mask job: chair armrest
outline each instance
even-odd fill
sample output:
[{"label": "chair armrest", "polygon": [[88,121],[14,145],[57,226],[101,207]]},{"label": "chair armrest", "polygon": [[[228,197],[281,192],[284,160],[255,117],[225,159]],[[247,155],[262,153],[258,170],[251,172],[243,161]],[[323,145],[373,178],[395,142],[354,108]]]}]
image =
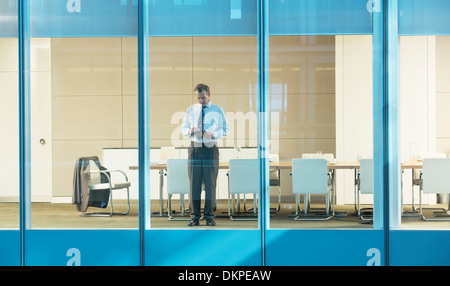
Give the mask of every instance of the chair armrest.
[{"label": "chair armrest", "polygon": [[128,182],[128,178],[125,172],[121,170],[115,169],[108,170],[108,169],[106,170],[99,170],[89,171],[92,173],[102,173],[106,175],[108,179],[108,181],[111,181],[111,179],[109,175],[108,174],[108,173],[117,172],[121,173],[124,177],[126,181],[127,182]]}]

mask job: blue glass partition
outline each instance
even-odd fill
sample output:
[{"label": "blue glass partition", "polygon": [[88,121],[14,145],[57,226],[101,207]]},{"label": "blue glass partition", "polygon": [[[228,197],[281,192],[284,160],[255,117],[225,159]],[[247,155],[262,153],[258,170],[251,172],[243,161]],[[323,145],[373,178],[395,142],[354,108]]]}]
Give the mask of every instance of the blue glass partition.
[{"label": "blue glass partition", "polygon": [[238,36],[249,35],[255,35],[257,20],[257,16],[256,12],[257,1],[242,1],[238,0],[220,1],[193,1],[149,1],[149,32],[151,36],[162,36],[166,37],[171,36],[209,36],[234,35]]},{"label": "blue glass partition", "polygon": [[0,100],[1,112],[1,117],[0,130],[9,136],[4,136],[3,147],[0,153],[4,159],[1,164],[0,167],[5,186],[0,192],[0,210],[2,218],[0,221],[0,240],[3,242],[0,251],[5,254],[0,258],[0,265],[5,266],[15,266],[20,265],[20,255],[21,251],[20,238],[20,207],[19,203],[20,191],[20,169],[19,160],[20,156],[19,139],[19,123],[20,113],[18,108],[20,99],[18,87],[19,77],[19,37],[18,28],[19,18],[17,1],[0,1],[0,16],[3,20],[0,26],[0,44],[2,51],[2,57],[0,61],[0,67],[1,71],[0,78],[3,92]]},{"label": "blue glass partition", "polygon": [[[22,127],[23,159],[21,163],[24,171],[21,203],[24,210],[21,223],[22,239],[22,265],[56,265],[60,266],[97,265],[140,265],[139,198],[138,175],[129,169],[130,165],[137,165],[138,133],[122,133],[124,126],[138,127],[138,118],[131,115],[137,114],[137,18],[138,6],[137,1],[21,1],[25,6],[26,42],[24,46],[27,51],[23,94],[24,122]],[[115,190],[95,191],[95,164],[93,156],[109,171],[97,183],[107,183],[109,179],[114,183],[128,181],[131,187]],[[86,188],[82,182],[81,158],[90,158],[90,178]],[[129,152],[128,156],[120,158],[122,152]],[[91,193],[83,193],[88,187]]]},{"label": "blue glass partition", "polygon": [[447,16],[450,8],[447,1],[442,0],[420,1],[418,0],[410,1],[398,0],[398,31],[399,35],[448,35],[449,31],[450,21]]},{"label": "blue glass partition", "polygon": [[137,36],[137,13],[138,1],[113,1],[103,0],[85,1],[81,0],[71,1],[49,0],[51,1],[31,1],[31,8],[32,12],[31,19],[31,32],[34,37],[121,37]]},{"label": "blue glass partition", "polygon": [[[391,1],[389,8],[390,14],[388,23],[398,23],[398,25],[388,25],[389,41],[389,69],[390,95],[393,103],[399,108],[393,108],[389,126],[392,137],[390,144],[393,160],[398,166],[412,164],[412,167],[407,167],[401,172],[392,173],[391,176],[399,178],[397,184],[393,184],[389,191],[392,197],[390,209],[391,225],[389,233],[390,265],[450,265],[448,248],[444,247],[450,238],[448,215],[448,193],[434,193],[427,188],[425,166],[425,160],[431,156],[448,156],[447,132],[445,115],[448,104],[446,100],[448,75],[447,76],[448,38],[450,27],[447,15],[450,10],[448,1]],[[423,120],[419,117],[412,117],[410,111],[414,109],[419,110],[422,115],[430,118],[424,125],[419,127],[416,120]],[[419,73],[424,73],[418,80],[415,76]],[[441,185],[447,182],[436,183]],[[428,102],[426,106],[421,103]]]},{"label": "blue glass partition", "polygon": [[[332,206],[329,210],[320,194],[297,195],[293,180],[291,194],[288,190],[294,170],[281,171],[282,196],[291,212],[290,221],[282,221],[277,217],[282,211],[270,218],[265,235],[266,265],[386,265],[383,179],[384,169],[385,138],[383,132],[384,117],[383,102],[383,46],[382,5],[365,1],[268,1],[269,40],[266,44],[270,56],[268,92],[269,102],[268,110],[272,116],[279,116],[279,125],[270,125],[271,145],[278,146],[280,163],[289,164],[293,159],[308,158],[324,158],[323,153],[327,153],[332,159],[328,162],[329,174],[334,182],[331,201]],[[354,214],[359,197],[356,191],[353,201],[353,189],[359,177],[359,158],[373,158],[374,176],[373,196],[363,203],[373,206],[373,216],[369,219]],[[338,170],[349,161],[356,161],[352,174],[345,170]],[[365,96],[364,107],[356,102]],[[354,92],[352,85],[356,83],[361,84]],[[281,258],[278,253],[291,253]],[[369,225],[361,224],[368,221],[374,224]],[[365,116],[359,113],[363,107]],[[353,124],[352,120],[357,120],[359,124]],[[353,79],[347,82],[347,76]]]},{"label": "blue glass partition", "polygon": [[[229,135],[217,142],[220,164],[228,166],[229,159],[245,157],[258,160],[258,133],[256,129],[247,129],[241,134],[236,130],[241,128],[239,117],[256,128],[259,101],[257,29],[258,1],[244,1],[225,0],[221,1],[150,1],[148,7],[149,63],[148,92],[145,96],[148,103],[148,121],[144,122],[149,128],[150,181],[146,193],[147,210],[145,236],[145,265],[262,265],[262,230],[259,224],[261,194],[258,181],[254,186],[259,201],[256,206],[255,195],[250,195],[251,206],[258,210],[255,216],[252,210],[245,221],[233,220],[227,207],[228,170],[224,168],[218,171],[216,193],[215,226],[206,226],[206,220],[200,220],[200,226],[188,226],[190,218],[188,209],[192,211],[192,207],[179,205],[178,194],[168,199],[165,187],[170,188],[170,169],[164,166],[163,152],[173,147],[173,152],[166,159],[187,159],[192,142],[181,134],[181,125],[189,106],[194,106],[197,100],[194,89],[197,84],[204,83],[210,87],[210,101],[224,109],[230,129]],[[158,163],[163,166],[158,170]],[[163,104],[166,110],[160,109]],[[201,207],[205,204],[202,198]]]},{"label": "blue glass partition", "polygon": [[16,38],[18,35],[18,18],[17,14],[18,10],[17,5],[17,1],[2,1],[0,5],[0,11],[1,15],[5,20],[6,21],[2,21],[0,32],[0,36],[3,37],[12,37]]},{"label": "blue glass partition", "polygon": [[320,35],[353,34],[372,34],[372,24],[371,17],[367,17],[372,9],[371,1],[359,0],[349,0],[336,2],[331,0],[322,0],[320,1],[308,0],[306,1],[270,1],[269,17],[270,21],[270,35]]}]

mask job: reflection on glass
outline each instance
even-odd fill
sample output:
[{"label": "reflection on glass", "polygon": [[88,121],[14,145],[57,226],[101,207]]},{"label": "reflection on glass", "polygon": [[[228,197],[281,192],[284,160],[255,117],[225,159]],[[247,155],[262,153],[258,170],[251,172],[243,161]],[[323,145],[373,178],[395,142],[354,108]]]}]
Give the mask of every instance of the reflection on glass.
[{"label": "reflection on glass", "polygon": [[[210,102],[218,108],[214,116],[205,115],[205,127],[215,129],[213,141],[217,143],[218,168],[217,172],[214,215],[215,228],[258,228],[256,204],[258,195],[259,185],[254,186],[247,194],[228,195],[234,190],[232,181],[236,178],[231,167],[233,159],[257,159],[257,104],[256,99],[257,87],[257,45],[255,36],[219,36],[215,37],[153,37],[149,38],[150,56],[149,78],[150,96],[150,156],[151,166],[150,191],[152,215],[151,228],[188,228],[192,217],[197,219],[193,211],[190,192],[190,183],[187,159],[191,158],[191,145],[198,141],[186,132],[198,124],[200,111],[194,108],[199,106],[199,94],[193,90],[200,83],[208,85],[210,89]],[[209,178],[206,176],[200,188],[205,190],[201,196],[201,215],[204,215],[205,200],[208,201]],[[170,165],[177,162],[182,164],[177,182],[184,181],[177,191],[173,185],[172,178],[175,167]],[[200,219],[198,228],[211,227],[207,223],[209,206],[206,204],[206,215]],[[223,125],[226,120],[228,129]],[[257,179],[259,174],[252,176]]]},{"label": "reflection on glass", "polygon": [[403,168],[402,175],[402,228],[428,228],[448,229],[450,225],[449,221],[450,217],[447,211],[449,207],[449,197],[447,185],[447,175],[439,175],[445,170],[449,160],[448,155],[450,151],[447,107],[450,103],[448,99],[450,91],[448,67],[450,60],[449,54],[450,42],[450,36],[445,36],[431,35],[427,36],[400,36],[400,61],[401,131],[401,159]]},{"label": "reflection on glass", "polygon": [[[373,193],[372,126],[372,35],[351,35],[293,36],[269,36],[269,92],[271,122],[279,122],[279,126],[270,124],[271,158],[271,167],[270,175],[272,214],[270,228],[370,228],[372,221]],[[363,167],[367,161],[369,169]]]},{"label": "reflection on glass", "polygon": [[0,85],[2,88],[2,93],[0,97],[0,130],[3,135],[1,142],[0,155],[2,159],[0,166],[0,172],[2,179],[2,186],[0,192],[0,228],[19,228],[19,126],[19,116],[18,63],[18,49],[17,26],[17,1],[0,1],[0,12],[3,19],[0,34]]},{"label": "reflection on glass", "polygon": [[[31,153],[31,197],[32,201],[31,224],[32,228],[138,228],[138,185],[137,172],[128,168],[133,165],[137,165],[137,77],[136,66],[137,42],[135,38],[107,37],[92,37],[62,38],[38,37],[31,40]],[[81,216],[98,212],[99,217]],[[110,191],[109,181],[113,189],[119,189]],[[128,180],[130,187],[124,184]],[[104,173],[103,168],[110,170]]]}]

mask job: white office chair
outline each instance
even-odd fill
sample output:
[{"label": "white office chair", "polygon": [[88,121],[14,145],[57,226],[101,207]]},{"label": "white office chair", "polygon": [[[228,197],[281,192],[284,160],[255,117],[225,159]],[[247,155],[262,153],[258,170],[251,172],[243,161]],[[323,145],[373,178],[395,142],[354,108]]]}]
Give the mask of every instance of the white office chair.
[{"label": "white office chair", "polygon": [[[414,216],[418,216],[421,217],[420,211],[416,209],[415,204],[415,197],[414,186],[418,186],[419,188],[419,205],[421,202],[421,197],[420,190],[422,183],[422,179],[423,169],[413,169],[412,172],[412,186],[413,186],[411,194],[411,203],[412,211],[406,211],[403,213],[418,213],[418,215],[405,215],[410,217]],[[422,153],[418,154],[418,160],[428,159],[439,158],[446,158],[446,154],[444,153]],[[403,193],[402,191],[402,195],[403,197]],[[403,198],[402,196],[402,200],[403,202]]]},{"label": "white office chair", "polygon": [[[231,220],[257,220],[257,197],[260,188],[259,173],[259,159],[232,159],[229,161],[228,186],[228,214]],[[236,216],[235,203],[235,197],[237,194],[238,206],[238,210],[240,213],[240,194],[244,195],[244,211],[245,209],[245,194],[253,194],[253,202],[254,204],[252,216],[244,215]]]},{"label": "white office chair", "polygon": [[366,209],[361,209],[360,204],[360,194],[373,194],[374,177],[373,174],[374,171],[373,166],[373,159],[360,159],[360,168],[356,175],[356,183],[355,200],[357,204],[357,215],[363,220],[370,221],[373,219],[367,219],[362,215],[362,211],[368,210]]},{"label": "white office chair", "polygon": [[446,158],[446,154],[444,153],[420,153],[418,156],[418,160],[428,159],[435,158]]},{"label": "white office chair", "polygon": [[450,194],[450,188],[448,185],[448,180],[450,172],[450,158],[423,158],[423,169],[420,175],[420,182],[419,201],[420,215],[423,220],[430,221],[449,220],[450,216],[447,209],[442,212],[435,212],[436,217],[447,217],[447,219],[428,219],[423,215],[422,200],[422,193],[427,194],[435,194],[439,193],[444,194]]},{"label": "white office chair", "polygon": [[190,189],[190,182],[188,174],[188,159],[167,159],[167,171],[165,175],[167,176],[167,182],[168,204],[168,212],[169,220],[190,220],[189,218],[183,219],[174,219],[177,215],[172,211],[171,206],[172,206],[171,202],[172,196],[176,194],[180,195],[180,199],[181,217],[185,216],[185,194],[189,197]]},{"label": "white office chair", "polygon": [[303,153],[302,155],[302,159],[320,159],[324,158],[324,154],[320,153]]},{"label": "white office chair", "polygon": [[[269,183],[270,187],[277,187],[278,191],[278,204],[277,208],[270,208],[271,212],[275,212],[276,213],[280,211],[281,205],[281,177],[280,170],[278,167],[276,170],[270,169],[269,172]],[[279,161],[279,155],[277,154],[269,154],[269,163],[271,162],[278,163]]]},{"label": "white office chair", "polygon": [[166,164],[168,159],[178,159],[178,151],[174,148],[176,147],[161,147],[160,149],[160,153],[158,163],[161,164]]},{"label": "white office chair", "polygon": [[[107,216],[109,217],[113,215],[127,215],[130,210],[130,202],[129,189],[131,184],[128,180],[126,173],[120,170],[109,170],[102,166],[100,164],[97,157],[91,157],[89,161],[89,174],[90,178],[89,183],[90,200],[96,197],[100,198],[109,195],[110,212],[98,212],[86,213],[81,216]],[[127,211],[120,213],[114,211],[113,191],[126,189],[127,195]],[[114,172],[118,172],[122,174],[124,178],[124,181],[118,182],[115,181],[113,182],[110,174]],[[101,202],[101,205],[93,205],[97,207],[106,208],[108,202]]]},{"label": "white office chair", "polygon": [[[331,175],[327,170],[327,161],[324,159],[300,159],[292,159],[292,182],[293,192],[296,197],[296,215],[294,220],[327,220],[333,217],[333,214],[330,214],[330,200],[331,194],[330,194],[332,182],[331,179]],[[312,215],[308,215],[309,205],[309,198],[310,194],[324,194],[326,198],[325,216],[320,213]],[[304,215],[299,215],[300,194],[304,194]]]}]

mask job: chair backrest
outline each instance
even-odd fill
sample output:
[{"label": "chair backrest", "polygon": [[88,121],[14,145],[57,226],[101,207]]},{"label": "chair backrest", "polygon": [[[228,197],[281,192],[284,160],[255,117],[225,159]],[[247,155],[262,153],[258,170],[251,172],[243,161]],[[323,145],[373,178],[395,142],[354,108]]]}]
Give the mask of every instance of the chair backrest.
[{"label": "chair backrest", "polygon": [[419,159],[432,158],[446,158],[446,153],[422,153],[421,154],[420,153],[418,157]]},{"label": "chair backrest", "polygon": [[259,192],[259,159],[231,159],[229,162],[229,190],[231,194],[238,194],[251,193],[255,194]]},{"label": "chair backrest", "polygon": [[293,192],[296,194],[314,193],[317,194],[327,194],[327,161],[324,159],[305,159],[292,159],[292,176]]},{"label": "chair backrest", "polygon": [[277,154],[269,154],[269,162],[279,162],[279,155]]},{"label": "chair backrest", "polygon": [[160,152],[159,160],[159,164],[166,164],[168,159],[176,159],[178,158],[177,153],[177,149],[176,151],[175,147],[161,147]]},{"label": "chair backrest", "polygon": [[334,154],[330,153],[326,153],[322,155],[324,156],[324,158],[328,161],[326,162],[330,162],[334,160]]},{"label": "chair backrest", "polygon": [[423,158],[423,193],[450,193],[450,188],[448,185],[448,180],[450,173],[450,158]]},{"label": "chair backrest", "polygon": [[90,174],[90,184],[92,185],[101,184],[101,173],[96,171],[99,171],[100,168],[99,168],[94,160],[89,160],[89,168],[91,173]]},{"label": "chair backrest", "polygon": [[373,194],[374,177],[373,172],[374,172],[373,163],[373,159],[360,159],[360,190],[361,194]]},{"label": "chair backrest", "polygon": [[168,194],[189,194],[190,190],[190,182],[188,174],[188,159],[167,159],[167,190]]},{"label": "chair backrest", "polygon": [[[270,181],[271,180],[278,180],[281,178],[278,178],[278,170],[274,169],[270,169],[269,172]],[[279,155],[277,154],[269,154],[269,162],[278,163],[279,161]]]},{"label": "chair backrest", "polygon": [[321,153],[303,153],[302,155],[302,159],[315,159],[324,158],[324,155]]}]

